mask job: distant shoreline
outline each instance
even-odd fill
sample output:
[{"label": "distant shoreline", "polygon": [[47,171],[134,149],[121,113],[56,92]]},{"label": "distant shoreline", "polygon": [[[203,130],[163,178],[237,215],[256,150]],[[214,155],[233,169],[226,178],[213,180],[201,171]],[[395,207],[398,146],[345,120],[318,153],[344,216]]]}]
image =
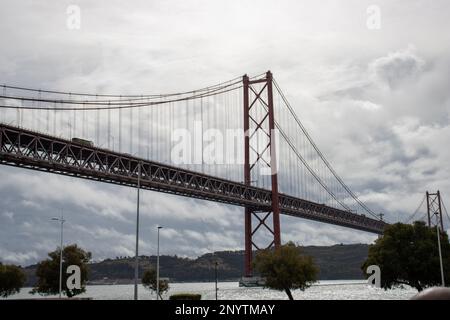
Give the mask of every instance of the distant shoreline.
[{"label": "distant shoreline", "polygon": [[[215,278],[215,262],[217,262],[218,280],[222,282],[229,282],[238,281],[244,273],[243,266],[244,251],[220,251],[206,254],[194,259],[165,255],[160,256],[160,271],[162,276],[169,278],[171,282],[184,283],[192,283],[213,282]],[[302,252],[313,258],[319,269],[318,279],[324,280],[347,279],[356,280],[364,280],[365,276],[362,271],[361,267],[367,258],[368,244],[338,244],[330,246],[308,246],[302,247]],[[118,257],[114,259],[106,259],[102,261],[89,263],[88,283],[93,285],[134,284],[134,267],[135,261],[134,257]],[[140,256],[139,263],[139,274],[142,275],[144,271],[156,265],[156,256]],[[36,282],[36,264],[24,268],[27,278],[26,286],[33,286]]]}]

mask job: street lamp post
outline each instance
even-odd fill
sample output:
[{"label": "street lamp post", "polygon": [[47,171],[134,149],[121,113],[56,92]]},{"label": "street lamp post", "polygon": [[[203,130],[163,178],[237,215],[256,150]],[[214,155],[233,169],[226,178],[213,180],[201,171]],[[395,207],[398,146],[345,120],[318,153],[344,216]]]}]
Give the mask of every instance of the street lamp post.
[{"label": "street lamp post", "polygon": [[439,224],[438,218],[439,220],[439,215],[436,211],[436,219],[437,217],[436,227],[438,242],[438,250],[439,254],[440,264],[441,277],[442,287],[445,287],[445,280],[444,276],[443,265],[441,249]]},{"label": "street lamp post", "polygon": [[156,299],[159,300],[159,242],[160,244],[159,237],[160,229],[164,228],[160,226],[158,226],[157,229],[157,270],[156,287]]},{"label": "street lamp post", "polygon": [[218,300],[218,260],[216,256],[216,253],[208,247],[207,248],[209,252],[212,252],[213,261],[214,265],[215,283],[215,300]]},{"label": "street lamp post", "polygon": [[60,222],[60,257],[59,284],[59,297],[61,300],[62,296],[62,270],[63,262],[62,264],[63,256],[63,225],[65,221],[63,218],[63,211],[61,211],[61,217],[59,218],[52,218],[51,220]]},{"label": "street lamp post", "polygon": [[134,300],[138,300],[138,290],[139,262],[138,252],[139,244],[139,224],[140,202],[140,190],[141,168],[141,163],[139,163],[138,166],[137,190],[137,199],[136,212],[137,210],[136,217],[136,234],[135,255],[135,263],[134,296]]}]

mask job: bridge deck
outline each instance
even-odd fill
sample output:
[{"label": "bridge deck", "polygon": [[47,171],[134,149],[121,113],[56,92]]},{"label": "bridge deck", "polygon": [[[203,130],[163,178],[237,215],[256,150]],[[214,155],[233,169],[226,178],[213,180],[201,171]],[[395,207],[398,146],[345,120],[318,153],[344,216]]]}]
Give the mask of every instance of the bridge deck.
[{"label": "bridge deck", "polygon": [[[105,182],[133,187],[137,187],[139,164],[141,168],[140,188],[246,207],[251,207],[261,210],[269,210],[271,206],[271,191],[220,178],[138,158],[130,155],[77,143],[60,138],[0,123],[0,163],[2,164]],[[280,194],[280,209],[283,214],[360,230],[378,234],[382,233],[386,223],[357,214],[286,195]]]}]

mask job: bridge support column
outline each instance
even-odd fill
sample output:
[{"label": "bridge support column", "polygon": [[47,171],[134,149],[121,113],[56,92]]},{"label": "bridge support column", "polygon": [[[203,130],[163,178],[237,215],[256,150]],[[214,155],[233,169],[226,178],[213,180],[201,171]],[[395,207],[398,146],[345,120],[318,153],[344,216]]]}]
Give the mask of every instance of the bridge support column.
[{"label": "bridge support column", "polygon": [[[244,164],[244,180],[245,184],[250,185],[261,176],[267,175],[271,175],[271,194],[272,206],[270,211],[262,211],[257,208],[246,207],[245,212],[245,276],[249,277],[253,276],[252,264],[253,249],[259,250],[261,249],[280,246],[281,242],[280,233],[280,216],[277,171],[277,164],[275,138],[275,126],[272,81],[272,74],[269,70],[264,77],[254,80],[250,80],[246,74],[243,78],[243,89],[244,123],[245,139],[244,143],[245,151],[244,155],[245,159]],[[258,245],[255,236],[258,231],[260,232],[265,229],[269,231],[272,240],[269,245],[263,246]],[[270,216],[272,217],[272,225],[267,224]],[[253,219],[256,222],[254,227],[252,223]]]},{"label": "bridge support column", "polygon": [[[444,230],[442,214],[441,197],[439,189],[436,193],[431,193],[427,191],[426,194],[427,202],[427,206],[428,226],[431,227],[435,227],[437,224],[440,228],[441,232],[445,231]],[[436,219],[438,220],[436,222],[435,220],[434,215],[437,215]]]}]

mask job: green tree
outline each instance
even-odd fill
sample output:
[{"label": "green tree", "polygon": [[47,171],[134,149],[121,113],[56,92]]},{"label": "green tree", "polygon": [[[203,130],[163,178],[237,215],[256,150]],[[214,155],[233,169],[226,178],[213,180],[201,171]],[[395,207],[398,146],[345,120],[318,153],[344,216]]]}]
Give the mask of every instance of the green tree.
[{"label": "green tree", "polygon": [[290,242],[276,249],[268,249],[260,251],[256,256],[254,262],[254,268],[261,276],[265,278],[265,287],[281,291],[285,291],[291,301],[293,299],[291,289],[297,289],[304,290],[317,280],[318,269],[313,260],[312,257],[303,255],[300,248],[293,243]]},{"label": "green tree", "polygon": [[[66,246],[63,251],[63,263],[62,286],[63,293],[70,297],[80,294],[86,291],[85,286],[88,274],[88,267],[87,263],[91,260],[91,253],[87,252],[80,248],[75,244]],[[33,294],[38,293],[42,295],[53,295],[59,293],[60,254],[59,247],[58,249],[48,254],[49,258],[38,263],[36,271],[36,275],[38,279],[36,284],[31,293]],[[81,289],[68,289],[66,285],[67,278],[71,275],[66,273],[67,267],[70,265],[76,265],[80,267],[81,275]]]},{"label": "green tree", "polygon": [[25,282],[26,278],[25,274],[19,266],[11,265],[3,265],[0,261],[0,296],[5,298],[10,295],[20,292],[20,290],[23,286]]},{"label": "green tree", "polygon": [[[142,279],[142,283],[144,287],[152,291],[156,292],[157,288],[157,273],[155,268],[151,267],[143,273]],[[168,281],[159,279],[159,296],[162,301],[162,293],[168,291],[169,287]]]},{"label": "green tree", "polygon": [[[381,273],[381,286],[385,289],[389,289],[397,286],[408,285],[415,288],[420,291],[427,287],[441,285],[441,277],[436,228],[430,228],[422,222],[417,221],[412,225],[398,223],[388,226],[385,230],[383,236],[376,240],[374,244],[369,247],[368,257],[362,268],[364,272],[369,265],[376,265],[380,267]],[[445,277],[446,279],[450,279],[450,245],[447,234],[440,232],[441,236],[441,244]]]}]

